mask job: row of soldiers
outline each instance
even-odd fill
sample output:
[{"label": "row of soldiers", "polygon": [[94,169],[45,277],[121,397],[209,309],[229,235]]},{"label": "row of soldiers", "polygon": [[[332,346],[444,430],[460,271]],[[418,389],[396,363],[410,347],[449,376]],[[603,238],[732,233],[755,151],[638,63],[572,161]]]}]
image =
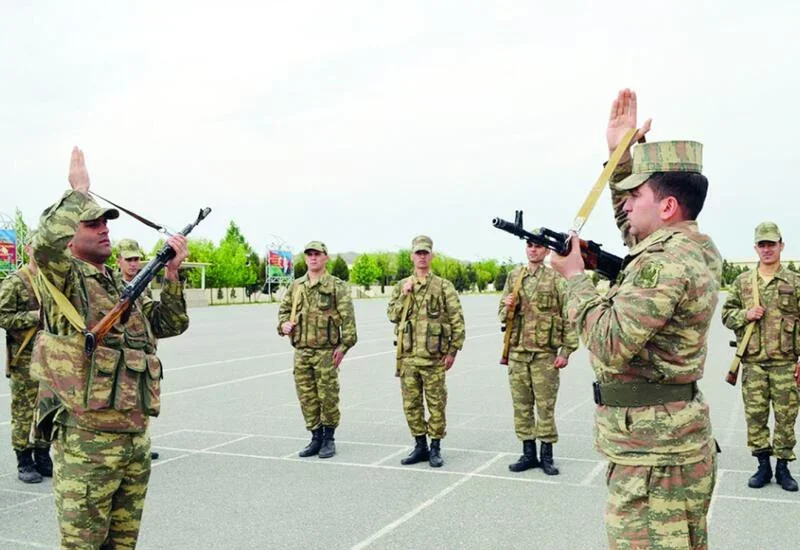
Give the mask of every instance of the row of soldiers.
[{"label": "row of soldiers", "polygon": [[[606,528],[611,548],[707,548],[707,515],[716,478],[717,460],[708,407],[696,383],[704,373],[708,332],[718,299],[722,260],[711,238],[699,232],[696,220],[707,197],[708,180],[702,174],[702,144],[688,141],[641,143],[631,151],[622,138],[634,130],[634,141],[643,142],[651,121],[638,128],[636,94],[622,89],[612,104],[606,135],[610,154],[621,145],[627,148],[609,183],[617,223],[630,250],[619,276],[606,294],[599,293],[586,270],[576,238],[568,255],[551,257],[551,269],[543,265],[547,251],[529,242],[526,247],[528,263],[510,274],[499,305],[500,317],[510,321],[509,374],[517,435],[523,442],[523,455],[508,468],[521,471],[540,466],[548,475],[557,475],[552,446],[558,438],[553,416],[560,372],[581,340],[587,348],[597,380],[594,387],[596,448],[608,458]],[[189,322],[177,271],[188,254],[185,237],[174,235],[166,242],[177,254],[167,265],[160,301],[144,296],[88,357],[84,349],[84,335],[118,300],[125,280],[104,266],[111,254],[107,222],[120,216],[115,208],[103,208],[91,199],[89,178],[82,151],[74,149],[69,172],[70,191],[43,213],[31,250],[35,262],[2,284],[0,318],[7,331],[12,382],[12,432],[21,474],[47,473],[48,444],[53,444],[53,484],[62,548],[135,547],[152,462],[147,419],[160,411],[161,364],[155,353],[158,339],[183,333]],[[749,486],[760,488],[774,477],[769,456],[776,454],[775,480],[787,491],[798,490],[787,464],[794,459],[794,425],[798,409],[800,280],[779,263],[784,244],[776,224],[766,223],[755,229],[759,268],[737,279],[723,309],[723,322],[743,340],[747,326],[756,327],[743,356],[743,386],[749,445],[759,464]],[[412,241],[413,275],[395,285],[386,314],[396,326],[398,369],[405,413],[415,445],[403,465],[426,461],[433,467],[442,467],[441,442],[446,433],[446,375],[466,341],[460,298],[451,284],[432,273],[433,242],[421,235]],[[279,307],[278,331],[295,346],[295,385],[311,440],[300,456],[335,456],[334,433],[340,421],[338,367],[357,340],[353,307],[346,284],[326,273],[327,247],[315,240],[304,247],[309,272],[294,282]],[[771,402],[777,418],[771,441],[767,424]],[[33,425],[28,410],[36,394]],[[26,373],[26,355],[32,339],[33,347]]]}]

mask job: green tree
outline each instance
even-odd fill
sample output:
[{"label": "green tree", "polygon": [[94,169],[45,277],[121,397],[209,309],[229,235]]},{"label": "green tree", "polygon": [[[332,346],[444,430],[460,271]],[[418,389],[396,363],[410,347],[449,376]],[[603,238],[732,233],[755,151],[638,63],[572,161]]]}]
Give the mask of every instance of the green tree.
[{"label": "green tree", "polygon": [[304,258],[304,255],[300,254],[301,255],[296,256],[294,260],[294,276],[296,280],[306,274],[308,268]]},{"label": "green tree", "polygon": [[510,271],[513,266],[510,266],[506,264],[502,264],[493,282],[494,289],[497,291],[502,291],[506,283],[507,278]]},{"label": "green tree", "polygon": [[217,283],[224,287],[240,287],[255,284],[257,277],[257,263],[254,267],[249,260],[253,251],[247,242],[236,224],[231,221],[224,237],[215,252],[213,264],[209,270]]},{"label": "green tree", "polygon": [[396,255],[386,252],[377,252],[373,256],[380,271],[378,278],[381,288],[381,293],[383,293],[387,284],[396,276],[397,270],[397,259]]},{"label": "green tree", "polygon": [[396,261],[395,280],[398,281],[408,277],[412,274],[414,269],[412,261],[410,257],[410,249],[400,249],[396,255]]},{"label": "green tree", "polygon": [[788,264],[787,269],[788,269],[794,272],[798,272],[798,269],[792,260]]},{"label": "green tree", "polygon": [[377,281],[381,274],[381,271],[374,257],[365,253],[357,257],[350,272],[350,279],[352,283],[362,286],[367,290],[373,282]]},{"label": "green tree", "polygon": [[331,274],[335,276],[344,281],[349,281],[349,269],[344,259],[339,255],[337,255],[334,261],[329,263],[328,265],[331,266]]},{"label": "green tree", "polygon": [[[189,254],[187,261],[213,264],[216,249],[214,243],[208,239],[190,239],[187,243]],[[186,276],[188,286],[192,288],[200,288],[202,280],[202,271],[199,269],[188,269]],[[206,276],[206,287],[215,288],[220,286],[215,279],[212,273],[208,272]]]},{"label": "green tree", "polygon": [[30,233],[29,227],[25,221],[20,209],[16,207],[13,226],[16,235],[17,249],[17,254],[21,259],[21,263],[27,263],[29,259],[24,249],[24,244],[27,240]]}]

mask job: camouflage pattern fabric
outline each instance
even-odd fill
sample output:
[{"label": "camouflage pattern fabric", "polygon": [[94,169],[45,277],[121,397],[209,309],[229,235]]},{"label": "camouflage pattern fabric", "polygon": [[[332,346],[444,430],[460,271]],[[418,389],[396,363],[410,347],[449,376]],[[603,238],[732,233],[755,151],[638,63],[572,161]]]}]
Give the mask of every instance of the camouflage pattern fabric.
[{"label": "camouflage pattern fabric", "polygon": [[[797,385],[794,377],[795,363],[780,365],[772,364],[768,366],[743,362],[742,379],[742,390],[747,428],[747,443],[754,455],[766,451],[780,459],[795,460],[794,448],[796,444],[795,426],[800,404]],[[772,406],[775,421],[772,445],[770,444],[769,417],[770,406]]]},{"label": "camouflage pattern fabric", "polygon": [[514,412],[514,421],[516,436],[522,441],[534,439],[550,443],[555,443],[559,440],[555,421],[555,408],[560,379],[560,370],[553,366],[556,355],[548,352],[530,353],[517,353],[509,357],[508,373]]},{"label": "camouflage pattern fabric", "polygon": [[[10,382],[11,404],[11,432],[12,448],[20,451],[30,447],[44,448],[48,445],[39,430],[35,429],[34,422],[34,414],[39,386],[38,382],[32,379],[27,368],[18,367],[11,370]],[[30,440],[33,432],[33,441]]]},{"label": "camouflage pattern fabric", "polygon": [[53,445],[54,472],[53,489],[59,521],[62,549],[135,548],[150,474],[150,439],[147,433],[130,434],[88,431],[72,427],[61,429]]},{"label": "camouflage pattern fabric", "polygon": [[332,350],[321,350],[305,348],[296,350],[294,357],[294,376],[297,394],[307,429],[313,430],[321,426],[336,427],[340,424],[339,395],[339,369],[333,366]]},{"label": "camouflage pattern fabric", "polygon": [[[447,400],[446,375],[443,364],[439,363],[420,365],[418,361],[401,359],[400,378],[404,412],[410,431],[413,436],[429,435],[432,439],[443,439],[446,434],[446,416],[445,412]],[[425,421],[425,404],[427,404],[429,419]]]},{"label": "camouflage pattern fabric", "polygon": [[611,549],[626,550],[640,549],[657,550],[691,549],[702,550],[708,548],[708,528],[706,519],[716,478],[717,465],[715,448],[713,444],[703,450],[702,460],[691,464],[668,466],[635,466],[610,463],[607,472],[607,483],[609,494],[605,517],[605,523]]},{"label": "camouflage pattern fabric", "polygon": [[[615,189],[620,191],[633,189],[644,183],[655,172],[702,172],[702,159],[703,145],[698,142],[681,140],[683,141],[669,141],[641,143],[634,146],[631,160],[619,165],[612,176],[612,181],[615,185]],[[620,177],[623,173],[626,177]]]}]

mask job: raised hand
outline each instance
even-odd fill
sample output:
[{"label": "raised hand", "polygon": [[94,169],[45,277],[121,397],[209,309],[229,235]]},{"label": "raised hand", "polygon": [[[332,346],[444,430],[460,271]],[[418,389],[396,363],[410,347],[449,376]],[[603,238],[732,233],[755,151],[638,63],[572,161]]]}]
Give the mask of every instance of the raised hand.
[{"label": "raised hand", "polygon": [[[637,128],[637,100],[636,93],[627,88],[619,92],[617,97],[612,103],[607,130],[607,141],[609,149],[609,155],[613,152],[623,139],[625,133],[632,128]],[[641,140],[650,130],[652,119],[647,119],[638,130],[634,138],[633,142]],[[629,157],[629,152],[621,158],[624,160]]]},{"label": "raised hand", "polygon": [[76,191],[80,192],[84,194],[88,194],[90,186],[88,171],[85,164],[84,153],[76,146],[72,149],[68,178],[71,188]]}]

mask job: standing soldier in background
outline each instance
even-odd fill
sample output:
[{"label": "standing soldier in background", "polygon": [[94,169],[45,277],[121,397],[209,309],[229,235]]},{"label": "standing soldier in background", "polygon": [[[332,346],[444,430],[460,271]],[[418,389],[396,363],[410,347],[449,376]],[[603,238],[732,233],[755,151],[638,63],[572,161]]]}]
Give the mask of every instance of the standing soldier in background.
[{"label": "standing soldier in background", "polygon": [[[445,372],[453,366],[457,352],[462,348],[465,337],[464,319],[458,295],[451,282],[431,273],[430,265],[433,259],[432,241],[429,237],[421,235],[412,240],[411,258],[415,269],[413,275],[396,283],[388,305],[388,319],[396,325],[396,342],[399,347],[398,360],[405,416],[410,430],[416,441],[414,449],[400,464],[408,465],[427,460],[432,467],[440,467],[444,464],[440,451],[440,441],[446,434],[445,412],[447,397]],[[423,397],[427,402],[429,418],[426,424]],[[432,438],[428,450],[427,434]]]},{"label": "standing soldier in background", "polygon": [[[709,329],[719,295],[722,260],[711,238],[699,232],[696,220],[706,198],[708,181],[702,174],[702,144],[690,140],[637,144],[632,157],[627,150],[611,179],[611,194],[617,222],[630,249],[618,278],[605,297],[599,294],[585,269],[576,238],[568,256],[553,255],[550,265],[567,279],[568,312],[591,356],[591,364],[598,380],[595,384],[595,445],[608,459],[607,483],[609,492],[605,522],[611,548],[708,548],[707,515],[716,478],[716,447],[712,436],[709,409],[696,383],[704,374]],[[614,152],[630,129],[636,129],[636,95],[624,89],[613,103],[607,130],[608,152]],[[633,137],[642,139],[650,126],[649,119]]]},{"label": "standing soldier in background", "polygon": [[166,242],[177,253],[166,265],[161,302],[147,301],[142,308],[130,307],[126,323],[118,322],[88,357],[86,353],[84,329],[97,323],[119,302],[122,283],[116,274],[104,265],[112,253],[106,220],[118,218],[118,210],[101,207],[90,198],[90,182],[82,151],[74,147],[69,172],[70,190],[44,212],[32,247],[39,271],[37,283],[42,299],[42,329],[36,336],[30,371],[40,382],[36,418],[45,435],[53,439],[54,478],[53,487],[62,548],[132,548],[136,545],[151,468],[148,417],[160,414],[161,363],[155,355],[155,339],[184,333],[189,323],[177,268],[188,255],[185,236],[173,235]]},{"label": "standing soldier in background", "polygon": [[[0,285],[0,327],[6,330],[6,377],[10,379],[11,407],[11,430],[12,446],[17,456],[18,478],[25,483],[40,483],[43,477],[51,477],[53,468],[49,452],[51,447],[42,437],[40,432],[34,428],[34,413],[39,383],[31,377],[29,368],[35,333],[40,327],[40,302],[35,282],[37,270],[30,245],[31,233],[25,246],[28,263],[6,278]],[[32,445],[29,437],[33,429],[34,439]]]},{"label": "standing soldier in background", "polygon": [[[499,317],[504,324],[508,318],[509,308],[514,307],[512,324],[504,329],[510,332],[508,372],[513,404],[516,436],[523,442],[523,455],[508,468],[513,472],[521,472],[540,465],[546,475],[558,475],[559,471],[553,464],[552,446],[558,439],[555,417],[555,407],[559,383],[559,370],[567,366],[569,357],[578,345],[578,337],[567,317],[566,304],[566,281],[557,273],[543,263],[550,250],[529,241],[526,246],[528,265],[514,269],[506,280],[499,306]],[[536,441],[537,437],[541,442],[541,464],[537,459]]]},{"label": "standing soldier in background", "polygon": [[356,344],[357,336],[353,304],[347,284],[325,271],[328,258],[326,245],[318,241],[312,241],[304,247],[305,258],[308,269],[307,273],[292,283],[285,294],[279,308],[277,334],[291,337],[291,344],[296,349],[294,357],[294,378],[298,397],[307,428],[313,434],[310,443],[298,453],[301,458],[316,455],[322,458],[329,458],[335,455],[334,433],[340,422],[339,397],[339,367],[346,353]]},{"label": "standing soldier in background", "polygon": [[[760,488],[771,481],[773,473],[769,457],[774,453],[777,458],[775,479],[785,491],[798,491],[798,485],[788,469],[788,462],[795,460],[795,424],[798,413],[798,386],[800,382],[798,327],[800,320],[800,276],[781,265],[780,260],[784,245],[778,226],[771,222],[763,222],[755,228],[755,250],[759,258],[758,266],[753,270],[742,273],[734,282],[722,310],[723,323],[735,332],[737,341],[741,341],[748,323],[756,323],[742,358],[742,390],[748,434],[747,443],[758,462],[758,469],[748,482],[750,488]],[[775,421],[772,445],[768,424],[771,403]]]}]

